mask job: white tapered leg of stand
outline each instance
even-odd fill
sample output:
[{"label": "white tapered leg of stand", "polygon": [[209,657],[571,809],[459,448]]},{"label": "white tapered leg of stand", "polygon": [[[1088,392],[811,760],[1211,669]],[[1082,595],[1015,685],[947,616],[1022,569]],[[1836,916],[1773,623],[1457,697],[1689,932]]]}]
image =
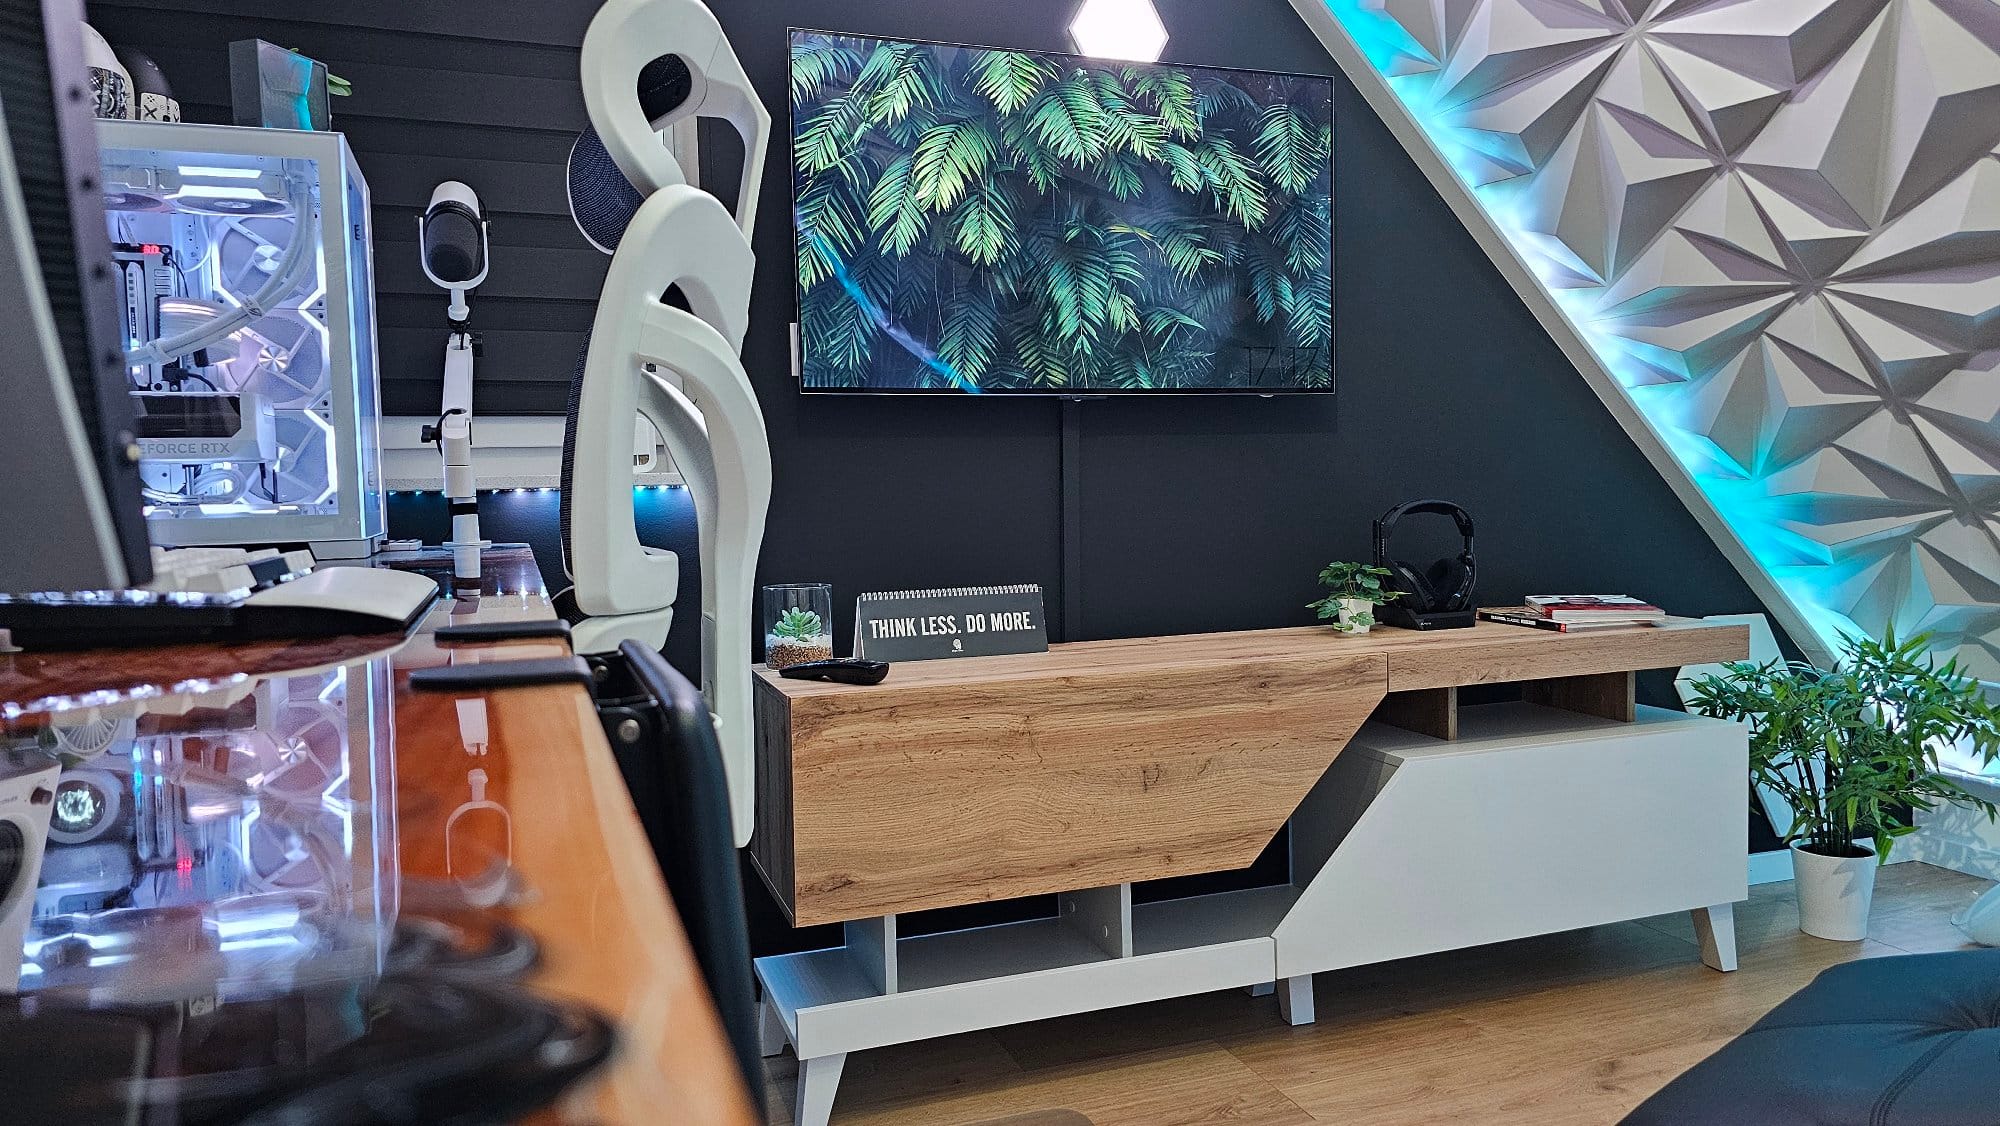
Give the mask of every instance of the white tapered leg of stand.
[{"label": "white tapered leg of stand", "polygon": [[798,1061],[797,1096],[795,1115],[795,1126],[829,1126],[830,1116],[846,1055],[840,1053]]},{"label": "white tapered leg of stand", "polygon": [[1284,978],[1278,991],[1281,1016],[1292,1026],[1311,1024],[1315,1021],[1313,981],[1310,973]]},{"label": "white tapered leg of stand", "polygon": [[1726,903],[1690,911],[1700,948],[1702,961],[1712,969],[1725,972],[1736,970],[1738,965],[1736,939],[1732,904]]},{"label": "white tapered leg of stand", "polygon": [[781,1054],[788,1042],[786,1029],[776,1006],[767,995],[758,1002],[759,1019],[760,1053],[762,1057],[769,1058]]},{"label": "white tapered leg of stand", "polygon": [[1275,982],[1265,982],[1244,987],[1245,992],[1252,997],[1263,997],[1272,995],[1275,991]]}]

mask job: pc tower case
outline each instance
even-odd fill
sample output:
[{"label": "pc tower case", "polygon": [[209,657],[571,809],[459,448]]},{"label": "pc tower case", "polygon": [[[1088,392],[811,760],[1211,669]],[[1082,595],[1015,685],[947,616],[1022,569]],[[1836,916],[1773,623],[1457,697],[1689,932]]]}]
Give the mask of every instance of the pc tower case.
[{"label": "pc tower case", "polygon": [[159,546],[308,543],[322,559],[371,555],[383,537],[385,516],[378,455],[378,386],[368,188],[343,137],[339,133],[106,120],[99,124],[107,218],[119,280],[150,537]]}]

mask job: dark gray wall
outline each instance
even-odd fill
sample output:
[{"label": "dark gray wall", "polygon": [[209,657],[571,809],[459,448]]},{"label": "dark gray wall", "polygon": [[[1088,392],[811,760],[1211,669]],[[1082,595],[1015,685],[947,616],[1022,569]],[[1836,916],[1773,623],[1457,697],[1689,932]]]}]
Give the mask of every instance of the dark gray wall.
[{"label": "dark gray wall", "polygon": [[473,305],[474,324],[485,335],[474,405],[482,413],[562,413],[576,353],[590,321],[607,259],[585,243],[568,217],[563,169],[571,142],[586,122],[577,75],[578,46],[596,4],[577,0],[336,0],[291,4],[237,0],[90,1],[88,18],[114,45],[135,47],[151,55],[168,76],[190,122],[229,122],[228,42],[257,37],[307,53],[355,85],[353,97],[331,99],[335,127],[346,134],[372,192],[384,405],[388,414],[430,415],[436,413],[446,295],[423,277],[416,248],[416,219],[440,180],[463,179],[480,194],[491,221],[492,268]]}]

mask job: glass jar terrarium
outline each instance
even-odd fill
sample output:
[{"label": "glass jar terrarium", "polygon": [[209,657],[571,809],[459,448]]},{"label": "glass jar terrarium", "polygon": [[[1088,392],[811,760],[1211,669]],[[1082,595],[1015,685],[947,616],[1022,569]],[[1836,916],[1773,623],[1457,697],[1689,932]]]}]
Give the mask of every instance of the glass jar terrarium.
[{"label": "glass jar terrarium", "polygon": [[767,667],[777,670],[805,662],[828,659],[832,656],[831,619],[831,588],[827,583],[770,585],[763,588],[764,641]]}]

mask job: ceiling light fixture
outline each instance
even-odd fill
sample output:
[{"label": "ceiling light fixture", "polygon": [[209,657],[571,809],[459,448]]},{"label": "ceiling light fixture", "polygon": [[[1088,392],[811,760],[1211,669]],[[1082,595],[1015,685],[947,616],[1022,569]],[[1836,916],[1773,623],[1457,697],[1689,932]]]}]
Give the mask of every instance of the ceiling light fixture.
[{"label": "ceiling light fixture", "polygon": [[1156,62],[1170,37],[1151,0],[1082,0],[1068,27],[1072,41],[1080,53],[1100,58],[1147,62]]}]

